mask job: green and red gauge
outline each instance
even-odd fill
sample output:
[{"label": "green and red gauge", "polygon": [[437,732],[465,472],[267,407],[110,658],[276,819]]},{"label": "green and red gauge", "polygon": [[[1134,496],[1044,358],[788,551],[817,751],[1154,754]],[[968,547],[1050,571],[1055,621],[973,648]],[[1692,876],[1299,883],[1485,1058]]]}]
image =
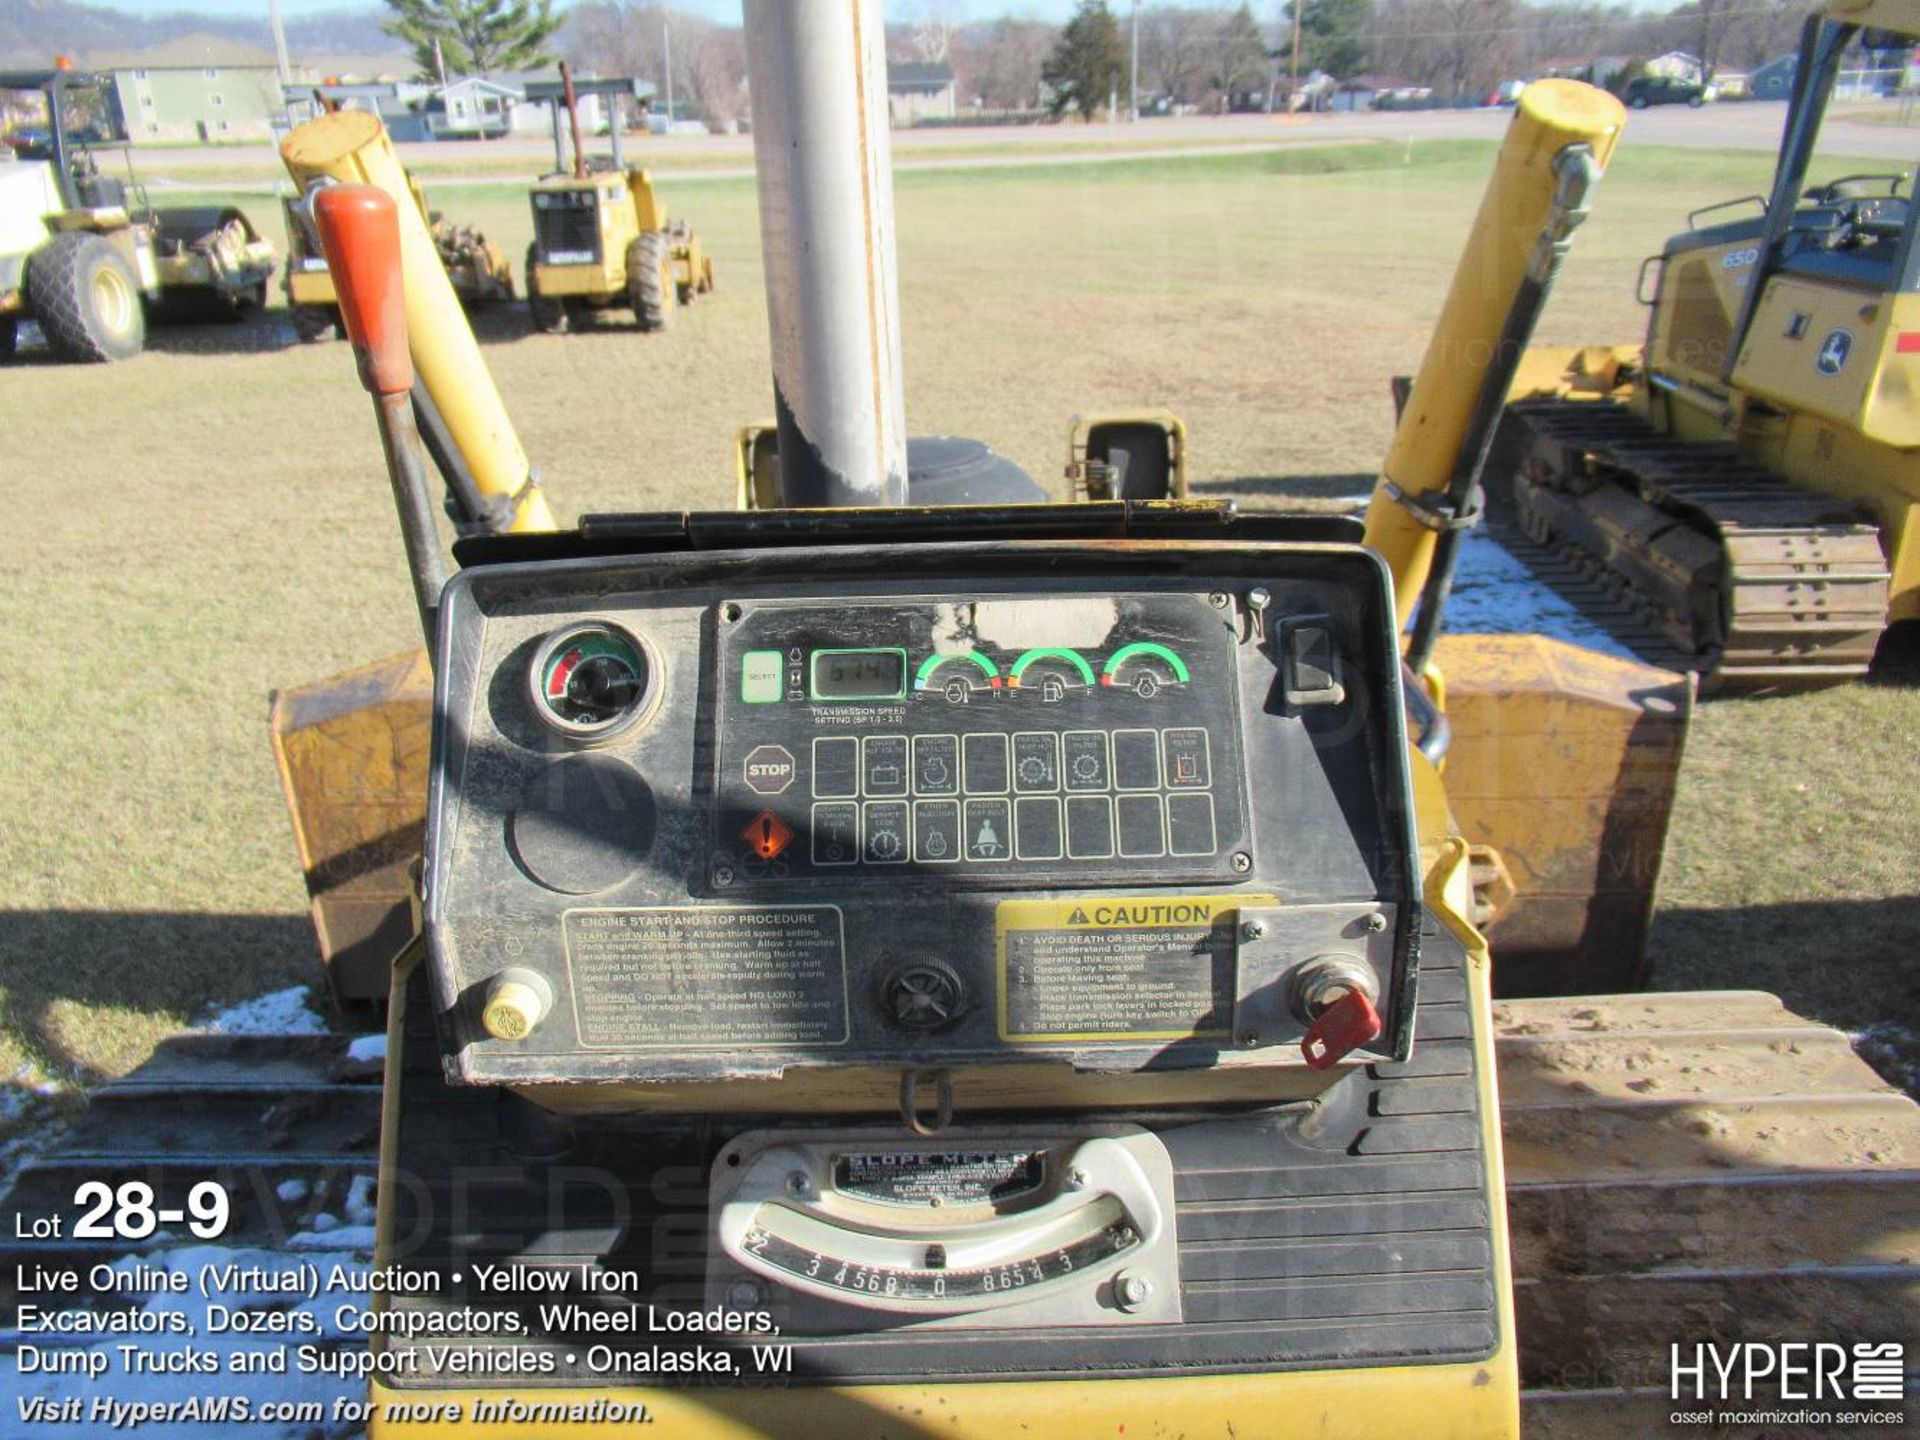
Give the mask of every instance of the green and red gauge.
[{"label": "green and red gauge", "polygon": [[1007,682],[1008,688],[1039,690],[1043,699],[1058,701],[1070,690],[1091,687],[1095,681],[1094,671],[1088,661],[1075,650],[1062,647],[1043,647],[1027,650],[1010,666]]},{"label": "green and red gauge", "polygon": [[997,690],[1002,684],[998,667],[976,648],[957,653],[929,655],[916,672],[913,682],[913,691],[944,695],[951,703],[966,703],[976,691]]},{"label": "green and red gauge", "polygon": [[529,675],[536,712],[547,725],[568,738],[598,740],[616,735],[635,722],[647,708],[654,688],[654,668],[645,647],[626,631],[605,622],[587,622],[558,630],[539,648]]},{"label": "green and red gauge", "polygon": [[1154,642],[1135,642],[1122,647],[1109,657],[1100,676],[1101,686],[1131,690],[1146,699],[1171,685],[1185,685],[1189,679],[1188,667],[1179,654],[1167,646]]}]

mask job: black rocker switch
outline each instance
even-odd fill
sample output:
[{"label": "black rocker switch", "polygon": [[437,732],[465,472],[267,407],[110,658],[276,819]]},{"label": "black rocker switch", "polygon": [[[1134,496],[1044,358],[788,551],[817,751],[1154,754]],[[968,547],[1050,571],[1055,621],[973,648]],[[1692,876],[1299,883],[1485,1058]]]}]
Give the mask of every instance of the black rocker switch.
[{"label": "black rocker switch", "polygon": [[1298,707],[1337,704],[1345,699],[1345,690],[1340,681],[1340,662],[1329,619],[1323,616],[1303,616],[1287,620],[1282,628],[1283,693],[1287,705]]}]

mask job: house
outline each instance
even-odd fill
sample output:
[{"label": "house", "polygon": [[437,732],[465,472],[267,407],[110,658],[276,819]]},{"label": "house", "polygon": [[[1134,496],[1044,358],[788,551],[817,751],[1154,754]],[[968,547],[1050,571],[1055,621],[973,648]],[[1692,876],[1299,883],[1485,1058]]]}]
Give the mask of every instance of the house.
[{"label": "house", "polygon": [[1374,75],[1360,75],[1338,83],[1334,90],[1330,108],[1337,112],[1356,112],[1382,108],[1407,108],[1425,105],[1431,101],[1431,87],[1415,86],[1402,78]]},{"label": "house", "polygon": [[[423,108],[427,126],[435,139],[495,138],[512,133],[542,133],[548,128],[545,105],[524,105],[524,87],[504,79],[470,75],[451,79],[445,86],[434,91]],[[589,125],[588,106],[584,98],[580,106],[583,128]]]},{"label": "house", "polygon": [[271,139],[274,119],[282,112],[284,102],[278,70],[273,55],[215,36],[189,36],[147,52],[113,52],[93,58],[92,67],[111,75],[130,141],[136,144],[218,143]]},{"label": "house", "polygon": [[909,126],[929,118],[952,119],[956,114],[956,80],[952,66],[946,62],[926,63],[889,61],[888,70],[888,93],[891,122],[897,126]]},{"label": "house", "polygon": [[[433,93],[432,87],[422,82],[402,80],[344,83],[326,83],[310,88],[309,93],[340,109],[359,110],[379,116],[392,140],[397,144],[433,140],[424,110]],[[305,115],[308,109],[300,103],[308,97],[302,93],[305,86],[288,86],[289,109]]]},{"label": "house", "polygon": [[1651,76],[1681,80],[1703,85],[1706,79],[1704,63],[1697,57],[1682,50],[1673,50],[1647,60],[1644,67],[1645,73]]},{"label": "house", "polygon": [[1748,90],[1752,98],[1763,100],[1784,100],[1790,97],[1797,69],[1798,55],[1790,54],[1770,61],[1754,69],[1749,78]]},{"label": "house", "polygon": [[[398,143],[493,138],[511,134],[544,137],[550,133],[549,107],[543,100],[527,100],[528,85],[536,81],[554,84],[552,73],[522,72],[491,76],[457,75],[443,87],[419,80],[389,80],[346,83],[331,80],[315,86],[289,85],[289,111],[301,115],[316,93],[328,103],[377,115],[384,123],[391,139]],[[607,127],[605,103],[599,95],[581,95],[577,105],[584,134],[604,133]]]}]

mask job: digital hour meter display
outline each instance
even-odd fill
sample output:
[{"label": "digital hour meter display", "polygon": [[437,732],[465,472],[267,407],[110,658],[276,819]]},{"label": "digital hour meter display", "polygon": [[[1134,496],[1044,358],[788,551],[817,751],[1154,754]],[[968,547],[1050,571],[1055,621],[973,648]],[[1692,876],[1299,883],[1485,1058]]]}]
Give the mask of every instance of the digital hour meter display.
[{"label": "digital hour meter display", "polygon": [[811,699],[822,702],[901,699],[906,692],[907,662],[904,648],[881,648],[877,649],[835,649],[817,650],[812,653]]}]

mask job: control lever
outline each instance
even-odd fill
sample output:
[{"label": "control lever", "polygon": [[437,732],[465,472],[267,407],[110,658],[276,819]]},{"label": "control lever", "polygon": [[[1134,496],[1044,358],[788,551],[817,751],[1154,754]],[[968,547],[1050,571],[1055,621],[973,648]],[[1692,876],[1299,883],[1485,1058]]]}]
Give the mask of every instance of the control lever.
[{"label": "control lever", "polygon": [[1301,1040],[1302,1053],[1309,1068],[1319,1070],[1330,1068],[1354,1050],[1368,1044],[1381,1034],[1384,1025],[1370,998],[1360,988],[1352,988],[1318,1015]]},{"label": "control lever", "polygon": [[313,190],[311,200],[318,237],[335,284],[341,314],[358,366],[361,382],[374,399],[379,428],[421,620],[430,652],[434,642],[434,617],[446,574],[427,486],[426,454],[409,398],[415,380],[408,345],[397,211],[392,197],[376,186],[335,184]]}]

